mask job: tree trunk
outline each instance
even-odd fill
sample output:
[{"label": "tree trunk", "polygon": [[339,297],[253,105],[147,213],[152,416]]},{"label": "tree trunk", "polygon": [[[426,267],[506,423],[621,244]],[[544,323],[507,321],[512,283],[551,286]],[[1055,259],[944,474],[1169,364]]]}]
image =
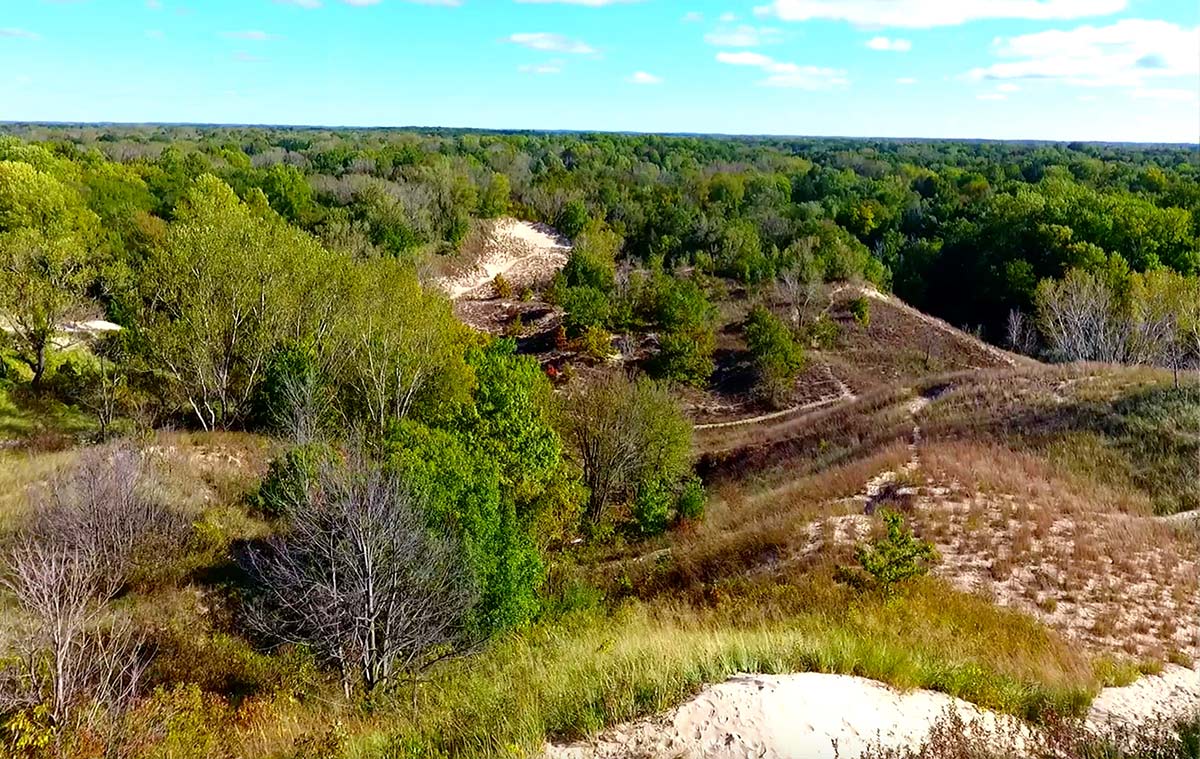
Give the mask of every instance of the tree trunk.
[{"label": "tree trunk", "polygon": [[31,385],[34,390],[40,390],[46,369],[46,347],[43,343],[35,347],[35,359],[32,366],[33,374]]}]

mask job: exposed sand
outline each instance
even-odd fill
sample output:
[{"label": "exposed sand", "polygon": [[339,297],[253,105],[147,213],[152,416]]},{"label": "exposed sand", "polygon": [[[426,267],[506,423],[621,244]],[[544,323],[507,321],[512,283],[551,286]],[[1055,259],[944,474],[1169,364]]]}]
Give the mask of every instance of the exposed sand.
[{"label": "exposed sand", "polygon": [[[975,736],[994,736],[1006,746],[1028,732],[1013,718],[982,710],[964,701],[939,693],[921,690],[902,692],[871,680],[851,676],[805,673],[784,676],[740,675],[703,690],[697,697],[668,713],[611,729],[589,742],[546,746],[546,759],[748,759],[831,758],[852,759],[871,747],[918,748],[939,720],[956,711]],[[1189,716],[1200,710],[1200,672],[1168,665],[1161,675],[1144,678],[1129,686],[1104,690],[1096,699],[1088,718],[1088,726],[1100,731],[1116,722],[1143,724],[1159,719]]]},{"label": "exposed sand", "polygon": [[1093,702],[1088,718],[1088,724],[1094,728],[1101,729],[1115,722],[1131,724],[1144,724],[1158,720],[1175,721],[1193,716],[1200,711],[1200,671],[1168,664],[1159,675],[1146,676],[1125,687],[1104,689]]},{"label": "exposed sand", "polygon": [[565,265],[571,249],[569,242],[552,229],[544,225],[507,218],[496,221],[489,233],[483,254],[471,268],[458,275],[442,280],[440,284],[453,300],[495,298],[492,282],[497,275],[503,275],[515,289],[544,283]]},{"label": "exposed sand", "polygon": [[875,745],[917,748],[939,720],[952,710],[986,734],[996,732],[998,726],[1016,729],[1015,720],[983,711],[964,701],[930,691],[901,692],[875,681],[851,676],[811,673],[779,676],[741,675],[705,689],[700,695],[668,714],[612,729],[590,743],[547,747],[546,756],[552,759],[698,759],[702,757],[738,759],[853,758]]}]

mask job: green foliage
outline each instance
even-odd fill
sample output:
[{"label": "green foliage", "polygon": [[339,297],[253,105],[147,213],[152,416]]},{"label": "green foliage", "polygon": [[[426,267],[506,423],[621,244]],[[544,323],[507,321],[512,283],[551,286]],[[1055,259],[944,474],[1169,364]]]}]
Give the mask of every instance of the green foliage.
[{"label": "green foliage", "polygon": [[808,326],[808,332],[811,343],[815,347],[827,350],[835,347],[840,336],[840,326],[826,314],[823,313]]},{"label": "green foliage", "polygon": [[661,534],[668,526],[674,509],[676,499],[670,487],[659,478],[655,478],[641,484],[636,493],[632,506],[632,513],[635,528],[644,536]]},{"label": "green foliage", "polygon": [[577,233],[574,246],[562,273],[568,286],[573,287],[588,287],[607,293],[611,292],[615,284],[616,258],[621,246],[621,238],[601,223],[593,222]]},{"label": "green foliage", "polygon": [[577,338],[592,328],[602,328],[608,323],[610,312],[610,305],[607,297],[603,291],[596,288],[585,286],[581,287],[569,287],[558,294],[558,300],[564,311],[563,323],[569,336]]},{"label": "green foliage", "polygon": [[543,566],[535,546],[519,521],[513,501],[502,494],[499,467],[449,432],[427,428],[413,422],[402,422],[394,428],[388,439],[389,461],[424,500],[431,522],[449,530],[462,546],[465,561],[480,592],[480,600],[470,623],[480,633],[500,630],[530,620],[539,608],[537,592],[543,576]]},{"label": "green foliage", "polygon": [[659,339],[659,350],[653,360],[651,368],[658,378],[699,387],[707,385],[714,369],[713,356],[715,349],[715,336],[712,328],[695,328],[660,334]]},{"label": "green foliage", "polygon": [[856,547],[855,555],[861,567],[873,581],[876,587],[886,595],[895,594],[898,585],[927,573],[929,564],[938,561],[936,549],[928,542],[915,537],[910,529],[906,527],[903,516],[898,512],[883,510],[881,514],[886,530],[886,535],[871,544]]},{"label": "green foliage", "polygon": [[613,356],[612,335],[600,327],[593,326],[588,328],[579,339],[578,344],[579,351],[585,356],[594,361],[604,361]]},{"label": "green foliage", "polygon": [[502,274],[497,274],[493,279],[493,286],[498,297],[503,300],[510,300],[513,296],[513,288],[511,284]]},{"label": "green foliage", "polygon": [[858,324],[865,328],[869,327],[871,314],[870,301],[866,296],[860,296],[851,301],[849,307],[850,313]]},{"label": "green foliage", "polygon": [[567,202],[559,213],[555,221],[557,229],[568,237],[573,239],[582,232],[590,220],[590,216],[586,204],[581,200],[577,198]]},{"label": "green foliage", "polygon": [[330,446],[322,443],[309,443],[292,447],[270,463],[266,476],[250,500],[259,511],[272,517],[283,517],[302,507],[321,467],[335,459],[336,453]]},{"label": "green foliage", "polygon": [[697,476],[685,478],[676,503],[676,516],[683,521],[694,522],[699,521],[703,518],[707,503],[707,495],[702,482]]},{"label": "green foliage", "polygon": [[744,332],[747,345],[754,360],[765,394],[772,399],[780,399],[786,395],[805,363],[803,348],[796,342],[787,326],[767,308],[758,304],[751,310]]},{"label": "green foliage", "polygon": [[288,432],[295,399],[292,395],[306,384],[320,383],[321,379],[319,361],[315,348],[311,343],[284,342],[274,347],[266,358],[266,364],[251,400],[251,421],[257,428],[277,433]]}]

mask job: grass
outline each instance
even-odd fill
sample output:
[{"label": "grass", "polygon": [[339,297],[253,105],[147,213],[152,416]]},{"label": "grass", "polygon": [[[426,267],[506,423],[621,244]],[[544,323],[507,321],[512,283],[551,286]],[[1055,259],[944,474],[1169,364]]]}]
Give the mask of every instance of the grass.
[{"label": "grass", "polygon": [[856,675],[884,681],[900,688],[932,688],[999,710],[1035,719],[1054,713],[1079,714],[1102,681],[1099,671],[1086,657],[1026,617],[998,609],[932,581],[917,584],[901,603],[856,594],[824,577],[800,585],[715,588],[713,603],[702,607],[680,599],[624,603],[609,614],[602,609],[579,610],[500,642],[484,654],[443,668],[434,681],[420,690],[414,719],[405,693],[398,694],[398,703],[375,716],[388,727],[360,735],[350,742],[350,756],[435,756],[494,757],[535,754],[547,738],[566,741],[583,738],[609,725],[657,713],[683,702],[707,683],[720,682],[736,672],[775,673],[810,671]]}]

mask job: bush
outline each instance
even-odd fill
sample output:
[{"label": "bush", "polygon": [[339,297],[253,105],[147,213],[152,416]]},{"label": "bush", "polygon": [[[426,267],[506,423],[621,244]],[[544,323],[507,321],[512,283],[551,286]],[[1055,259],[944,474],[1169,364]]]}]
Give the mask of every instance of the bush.
[{"label": "bush", "polygon": [[886,595],[893,595],[898,584],[928,573],[928,564],[939,559],[935,548],[926,541],[916,538],[906,526],[903,516],[897,512],[886,510],[881,513],[886,529],[886,535],[869,545],[859,546],[854,553],[861,567],[871,578],[876,587]]},{"label": "bush", "polygon": [[698,477],[694,476],[687,479],[684,483],[676,504],[676,515],[678,520],[692,522],[702,520],[706,506],[707,496],[703,484]]},{"label": "bush", "polygon": [[870,326],[870,299],[864,296],[853,299],[850,304],[850,311],[856,322],[865,328]]},{"label": "bush", "polygon": [[587,328],[578,342],[578,350],[587,357],[596,361],[604,361],[613,355],[612,338],[610,333],[600,327],[592,326]]},{"label": "bush", "polygon": [[661,534],[669,524],[674,503],[674,495],[662,481],[656,478],[644,484],[639,488],[634,501],[632,511],[634,525],[640,534],[649,536]]},{"label": "bush", "polygon": [[287,431],[293,409],[292,389],[306,383],[316,381],[318,372],[316,351],[311,344],[294,342],[276,347],[268,356],[262,377],[252,394],[251,421],[255,428],[275,433]]},{"label": "bush", "polygon": [[791,388],[792,384],[804,365],[804,350],[795,342],[788,327],[766,308],[760,305],[752,309],[745,331],[745,338],[757,369],[764,395],[778,402]]},{"label": "bush", "polygon": [[253,505],[265,514],[274,517],[284,516],[305,504],[308,492],[320,467],[331,460],[336,453],[327,445],[322,443],[311,443],[292,448],[271,462],[266,476],[251,500]]},{"label": "bush", "polygon": [[713,355],[715,348],[715,337],[711,329],[695,329],[676,332],[669,332],[660,336],[660,350],[653,363],[653,370],[659,378],[695,386],[703,386],[707,384],[714,370]]},{"label": "bush", "polygon": [[581,286],[579,287],[569,287],[560,293],[559,302],[564,310],[563,324],[569,336],[578,338],[590,328],[603,328],[609,319],[610,307],[607,297],[604,292],[594,287]]},{"label": "bush", "polygon": [[499,299],[508,300],[512,298],[514,293],[513,286],[501,273],[497,273],[493,280],[493,286]]},{"label": "bush", "polygon": [[809,326],[808,333],[812,347],[820,349],[831,349],[835,347],[840,335],[840,326],[826,314],[822,314]]}]

